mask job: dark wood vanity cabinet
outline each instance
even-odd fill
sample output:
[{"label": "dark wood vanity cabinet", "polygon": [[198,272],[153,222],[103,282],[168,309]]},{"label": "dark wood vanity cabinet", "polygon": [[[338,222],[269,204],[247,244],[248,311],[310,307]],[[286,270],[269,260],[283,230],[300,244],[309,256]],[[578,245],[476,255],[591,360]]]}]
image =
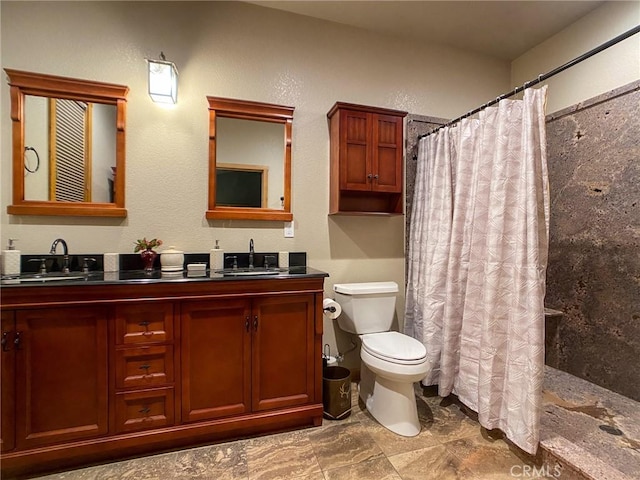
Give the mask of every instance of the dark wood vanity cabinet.
[{"label": "dark wood vanity cabinet", "polygon": [[181,343],[183,354],[181,364],[182,390],[182,419],[186,422],[195,422],[251,412],[251,335],[252,331],[250,301],[235,298],[234,300],[218,300],[183,302],[181,310]]},{"label": "dark wood vanity cabinet", "polygon": [[[2,396],[3,450],[24,449],[95,437],[108,432],[108,371],[106,311],[104,307],[77,307],[79,308],[31,309],[13,312],[3,312],[3,335],[7,334],[7,342],[3,347]],[[13,398],[6,398],[10,391]]]},{"label": "dark wood vanity cabinet", "polygon": [[182,371],[182,421],[196,421],[307,404],[314,400],[314,323],[315,316],[314,295],[284,295],[246,300],[219,300],[199,302],[184,302],[181,307]]},{"label": "dark wood vanity cabinet", "polygon": [[15,445],[15,393],[16,389],[15,380],[15,355],[14,343],[17,337],[15,335],[15,312],[11,311],[1,311],[1,347],[0,354],[1,392],[0,405],[1,409],[0,440],[0,452],[11,451]]},{"label": "dark wood vanity cabinet", "polygon": [[136,285],[29,286],[3,289],[1,370],[2,392],[2,453],[0,460],[3,478],[179,447],[278,430],[320,425],[322,420],[322,305],[324,276],[308,278]]},{"label": "dark wood vanity cabinet", "polygon": [[407,112],[337,102],[328,113],[330,133],[330,214],[401,214],[403,206],[402,198],[403,186],[403,120]]},{"label": "dark wood vanity cabinet", "polygon": [[174,304],[170,302],[155,301],[136,304],[116,305],[115,310],[114,374],[115,378],[114,399],[115,407],[115,431],[121,433],[170,426],[175,423],[175,377],[174,366],[179,360],[175,359],[174,336]]}]

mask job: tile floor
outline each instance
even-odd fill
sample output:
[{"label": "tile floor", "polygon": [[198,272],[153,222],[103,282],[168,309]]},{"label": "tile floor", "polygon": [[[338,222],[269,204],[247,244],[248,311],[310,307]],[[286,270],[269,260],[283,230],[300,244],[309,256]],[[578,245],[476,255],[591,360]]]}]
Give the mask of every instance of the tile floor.
[{"label": "tile floor", "polygon": [[352,390],[354,407],[350,417],[339,421],[324,420],[323,425],[319,427],[167,453],[38,477],[38,480],[316,480],[443,480],[453,479],[478,480],[559,478],[563,480],[640,480],[640,404],[634,401],[547,366],[544,385],[544,402],[541,423],[541,447],[535,459],[508,443],[498,431],[486,431],[474,420],[474,415],[452,397],[441,399],[434,388],[416,388],[422,432],[414,438],[399,437],[377,424],[358,400],[355,385]]},{"label": "tile floor", "polygon": [[39,477],[39,480],[112,480],[120,479],[143,480],[354,480],[380,480],[513,479],[534,463],[534,459],[510,445],[498,433],[485,431],[457,401],[439,398],[433,388],[422,389],[417,386],[419,413],[423,428],[418,436],[411,438],[397,436],[375,422],[357,398],[355,383],[352,389],[355,407],[348,418],[337,421],[325,420],[320,427],[191,449],[108,464]]}]

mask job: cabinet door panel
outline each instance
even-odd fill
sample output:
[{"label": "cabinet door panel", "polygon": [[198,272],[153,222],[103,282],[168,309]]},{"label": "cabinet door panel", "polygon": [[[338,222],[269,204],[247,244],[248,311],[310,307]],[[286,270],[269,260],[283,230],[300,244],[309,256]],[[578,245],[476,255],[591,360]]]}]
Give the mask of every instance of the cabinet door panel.
[{"label": "cabinet door panel", "polygon": [[16,352],[17,384],[16,428],[16,442],[18,447],[29,447],[96,436],[107,433],[108,423],[107,394],[107,321],[105,308],[100,307],[85,307],[19,311],[16,315],[16,329],[22,336],[22,347]]},{"label": "cabinet door panel", "polygon": [[340,164],[340,186],[341,190],[362,191],[371,190],[371,179],[367,176],[371,175],[370,144],[371,138],[370,117],[367,113],[359,112],[343,111],[340,119],[343,125],[340,141],[340,155],[343,159]]},{"label": "cabinet door panel", "polygon": [[14,343],[15,337],[14,311],[2,311],[1,322],[2,346],[0,350],[1,390],[1,428],[0,451],[5,452],[13,449],[15,445],[15,359]]},{"label": "cabinet door panel", "polygon": [[394,193],[402,192],[402,140],[403,136],[402,131],[402,119],[397,117],[384,115],[376,115],[374,125],[374,151],[373,168],[375,175],[372,188],[374,191]]},{"label": "cabinet door panel", "polygon": [[250,303],[245,300],[219,300],[198,302],[184,302],[181,307],[182,377],[182,421],[187,422],[210,419],[249,412],[251,408],[250,400],[251,360],[251,325],[247,323],[250,318]]},{"label": "cabinet door panel", "polygon": [[173,303],[168,303],[157,302],[153,303],[146,303],[134,305],[125,305],[116,307],[116,344],[129,344],[172,341],[173,337]]},{"label": "cabinet door panel", "polygon": [[258,319],[257,327],[254,332],[253,359],[253,386],[252,397],[253,410],[257,411],[303,404],[310,402],[313,396],[315,362],[313,353],[314,323],[314,295],[288,295],[255,300],[253,304],[253,313]]}]

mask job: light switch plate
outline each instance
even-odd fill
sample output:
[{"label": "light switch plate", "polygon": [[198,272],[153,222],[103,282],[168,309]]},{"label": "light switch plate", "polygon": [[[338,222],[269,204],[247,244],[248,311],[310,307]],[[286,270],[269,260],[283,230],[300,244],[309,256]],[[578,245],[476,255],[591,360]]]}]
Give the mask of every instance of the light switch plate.
[{"label": "light switch plate", "polygon": [[289,222],[285,222],[284,225],[284,237],[287,238],[293,238],[294,236],[294,225],[293,221]]}]

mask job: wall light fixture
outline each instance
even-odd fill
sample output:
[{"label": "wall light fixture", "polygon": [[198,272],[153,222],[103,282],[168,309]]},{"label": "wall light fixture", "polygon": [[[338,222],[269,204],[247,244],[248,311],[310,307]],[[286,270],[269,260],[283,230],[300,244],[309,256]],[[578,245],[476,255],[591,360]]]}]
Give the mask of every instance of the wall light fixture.
[{"label": "wall light fixture", "polygon": [[162,51],[160,54],[160,60],[147,59],[148,64],[149,78],[148,86],[149,90],[149,94],[153,101],[157,103],[177,103],[178,73],[175,63],[167,61]]}]

